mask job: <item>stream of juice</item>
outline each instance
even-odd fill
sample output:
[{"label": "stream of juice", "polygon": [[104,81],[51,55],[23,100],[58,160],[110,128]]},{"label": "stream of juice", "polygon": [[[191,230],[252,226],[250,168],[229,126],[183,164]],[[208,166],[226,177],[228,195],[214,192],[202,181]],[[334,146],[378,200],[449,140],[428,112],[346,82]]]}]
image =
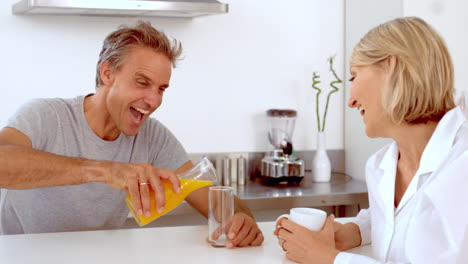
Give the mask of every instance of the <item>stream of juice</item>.
[{"label": "stream of juice", "polygon": [[180,179],[180,192],[176,194],[173,190],[172,185],[168,180],[161,180],[164,187],[166,202],[164,209],[161,213],[158,213],[156,209],[156,202],[154,192],[150,187],[150,202],[151,214],[148,218],[144,215],[140,215],[135,211],[131,202],[130,194],[126,196],[126,202],[129,209],[139,226],[143,226],[149,223],[170,211],[177,207],[190,193],[200,188],[213,185],[212,181],[202,181],[186,179]]}]

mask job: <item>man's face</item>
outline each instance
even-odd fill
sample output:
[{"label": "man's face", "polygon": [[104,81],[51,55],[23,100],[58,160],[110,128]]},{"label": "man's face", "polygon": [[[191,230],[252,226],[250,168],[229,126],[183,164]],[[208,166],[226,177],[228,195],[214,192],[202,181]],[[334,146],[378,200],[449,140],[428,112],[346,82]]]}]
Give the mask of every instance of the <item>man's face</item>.
[{"label": "man's face", "polygon": [[121,69],[111,72],[111,84],[107,87],[106,106],[112,120],[118,130],[129,136],[135,136],[146,119],[161,105],[164,91],[168,88],[171,75],[171,62],[167,57],[148,48],[132,48],[125,53]]}]

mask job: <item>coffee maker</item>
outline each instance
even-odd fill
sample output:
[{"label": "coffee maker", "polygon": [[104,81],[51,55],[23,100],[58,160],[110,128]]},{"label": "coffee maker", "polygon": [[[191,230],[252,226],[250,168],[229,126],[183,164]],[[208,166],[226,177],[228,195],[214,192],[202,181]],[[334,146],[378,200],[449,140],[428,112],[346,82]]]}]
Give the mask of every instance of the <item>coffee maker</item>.
[{"label": "coffee maker", "polygon": [[261,163],[261,177],[266,184],[298,184],[303,179],[305,174],[304,161],[296,157],[293,150],[292,139],[297,113],[295,110],[287,109],[269,109],[267,112],[267,116],[269,120],[269,128],[268,135],[269,141],[273,147],[272,151],[267,152]]}]

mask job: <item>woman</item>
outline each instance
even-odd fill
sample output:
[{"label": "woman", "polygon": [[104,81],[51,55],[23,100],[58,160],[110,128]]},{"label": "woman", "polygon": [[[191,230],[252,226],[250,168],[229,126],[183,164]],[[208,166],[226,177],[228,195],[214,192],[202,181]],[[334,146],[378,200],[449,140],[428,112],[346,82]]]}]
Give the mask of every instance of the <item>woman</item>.
[{"label": "woman", "polygon": [[[368,186],[370,207],[360,212],[354,222],[342,225],[332,221],[333,215],[328,218],[321,232],[312,232],[283,217],[277,222],[281,227],[274,232],[289,259],[303,263],[468,263],[468,210],[464,208],[468,198],[468,125],[462,112],[454,103],[454,88],[453,65],[444,41],[427,23],[415,16],[393,20],[378,26],[366,34],[355,47],[350,62],[352,78],[351,95],[348,106],[357,109],[363,117],[367,136],[392,138],[393,142],[374,154],[368,161],[366,167],[366,181]],[[374,259],[341,251],[371,242]]]}]

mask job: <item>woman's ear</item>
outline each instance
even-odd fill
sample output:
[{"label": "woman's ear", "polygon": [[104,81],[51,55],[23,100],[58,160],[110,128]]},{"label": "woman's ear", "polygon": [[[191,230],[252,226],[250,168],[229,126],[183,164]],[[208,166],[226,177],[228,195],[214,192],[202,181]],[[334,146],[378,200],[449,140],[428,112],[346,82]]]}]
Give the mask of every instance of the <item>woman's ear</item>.
[{"label": "woman's ear", "polygon": [[107,86],[112,85],[112,84],[114,80],[114,76],[112,66],[106,61],[104,61],[100,63],[100,76],[103,83],[103,85]]},{"label": "woman's ear", "polygon": [[388,74],[389,72],[389,76],[393,76],[393,74],[395,71],[396,66],[398,61],[397,57],[393,55],[390,55],[385,61],[387,72]]}]

